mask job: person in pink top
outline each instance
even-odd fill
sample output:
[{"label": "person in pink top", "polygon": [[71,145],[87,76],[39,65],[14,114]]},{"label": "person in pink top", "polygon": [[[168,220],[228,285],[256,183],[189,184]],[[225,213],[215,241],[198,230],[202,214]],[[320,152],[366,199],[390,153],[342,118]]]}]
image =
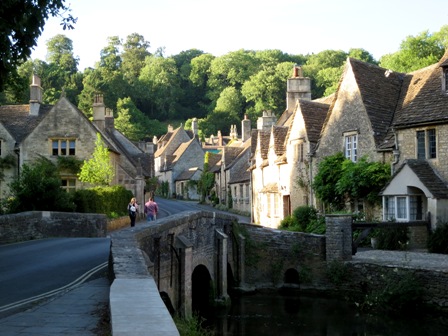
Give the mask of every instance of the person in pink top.
[{"label": "person in pink top", "polygon": [[145,203],[144,211],[148,222],[156,219],[156,217],[158,210],[158,206],[153,197],[150,197],[147,203]]}]

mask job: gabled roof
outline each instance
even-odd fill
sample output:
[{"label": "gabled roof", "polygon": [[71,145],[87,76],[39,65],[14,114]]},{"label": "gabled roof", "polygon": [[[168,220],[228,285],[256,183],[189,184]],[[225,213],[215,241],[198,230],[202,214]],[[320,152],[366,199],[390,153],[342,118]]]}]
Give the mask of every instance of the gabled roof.
[{"label": "gabled roof", "polygon": [[180,174],[179,175],[175,180],[176,181],[183,181],[192,179],[192,178],[200,169],[197,167],[193,167],[188,169],[187,169]]},{"label": "gabled roof", "polygon": [[403,93],[400,98],[393,123],[394,127],[398,128],[419,125],[438,123],[448,123],[448,115],[447,111],[448,105],[448,95],[442,91],[442,72],[441,65],[448,61],[448,55],[446,52],[444,56],[438,63],[406,75],[403,85]]},{"label": "gabled roof", "polygon": [[215,173],[220,172],[221,168],[221,164],[222,154],[214,153],[209,153],[208,159],[209,171],[213,173]]},{"label": "gabled roof", "polygon": [[273,126],[272,129],[274,151],[277,156],[281,156],[285,151],[285,140],[288,133],[289,128],[287,127],[277,126]]},{"label": "gabled roof", "polygon": [[271,131],[269,130],[258,130],[259,150],[260,150],[261,158],[264,160],[268,158],[269,145],[270,139],[270,135]]},{"label": "gabled roof", "polygon": [[120,132],[114,128],[110,128],[112,129],[107,129],[107,134],[111,141],[118,147],[121,154],[125,155],[128,160],[137,168],[142,167],[142,174],[145,176],[152,176],[154,168],[153,162],[154,162],[152,154],[143,152],[142,150],[127,138]]},{"label": "gabled roof", "polygon": [[245,148],[241,147],[235,147],[227,146],[223,148],[223,161],[225,164],[225,168],[226,170],[230,168],[231,167],[233,162],[237,157],[243,150]]},{"label": "gabled roof", "polygon": [[403,169],[406,165],[410,168],[420,181],[428,190],[434,198],[439,199],[448,199],[448,187],[446,183],[439,176],[430,164],[425,160],[409,159],[404,161],[402,165],[398,168],[386,186],[385,186],[380,194],[383,194],[384,190],[392,183],[394,179]]},{"label": "gabled roof", "polygon": [[327,116],[330,105],[314,101],[302,100],[302,98],[299,102],[299,107],[304,119],[307,136],[310,143],[316,144],[318,141],[326,116]]},{"label": "gabled roof", "polygon": [[354,75],[361,95],[362,100],[371,123],[374,134],[375,143],[378,148],[381,145],[387,133],[388,128],[391,124],[400,94],[404,76],[404,73],[393,72],[375,65],[358,60],[350,58],[347,61],[351,66]]},{"label": "gabled roof", "polygon": [[17,144],[20,144],[39,124],[53,107],[54,106],[48,105],[41,105],[39,111],[39,116],[33,116],[29,114],[30,106],[29,104],[25,105],[6,105],[0,106],[0,121],[11,136],[15,139]]},{"label": "gabled roof", "polygon": [[192,132],[188,132],[184,130],[183,126],[180,126],[172,132],[169,132],[163,136],[161,138],[158,142],[159,144],[162,143],[162,146],[159,147],[154,154],[154,157],[158,157],[162,155],[162,154],[169,155],[174,154],[172,153],[178,148],[176,147],[175,149],[171,149],[173,152],[171,153],[167,152],[168,148],[171,148],[170,144],[174,142],[178,136],[183,136],[179,133],[184,132],[185,132],[186,136],[188,139],[192,139]]}]

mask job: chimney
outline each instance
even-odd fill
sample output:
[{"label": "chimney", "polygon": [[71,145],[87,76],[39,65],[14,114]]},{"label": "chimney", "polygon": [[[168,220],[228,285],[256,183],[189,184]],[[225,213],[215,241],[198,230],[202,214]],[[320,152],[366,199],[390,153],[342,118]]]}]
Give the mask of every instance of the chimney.
[{"label": "chimney", "polygon": [[274,126],[277,120],[277,119],[271,110],[267,111],[263,111],[263,113],[262,117],[259,117],[257,121],[257,129],[262,130],[270,130],[272,126]]},{"label": "chimney", "polygon": [[293,112],[296,105],[298,99],[304,99],[311,100],[311,80],[307,77],[303,77],[303,72],[301,67],[295,64],[293,70],[293,76],[287,80],[287,93],[286,95],[287,107],[288,112]]},{"label": "chimney", "polygon": [[218,146],[223,146],[223,140],[222,135],[220,130],[219,129],[217,134],[218,140]]},{"label": "chimney", "polygon": [[242,121],[242,142],[244,142],[250,138],[251,136],[251,122],[248,118],[247,113],[246,115],[245,113],[244,118]]},{"label": "chimney", "polygon": [[192,129],[194,137],[197,137],[198,135],[198,122],[197,118],[193,118],[192,121]]},{"label": "chimney", "polygon": [[103,100],[103,95],[101,94],[95,94],[94,98],[93,107],[93,122],[99,129],[104,131],[105,127],[105,123],[106,109]]},{"label": "chimney", "polygon": [[30,102],[29,100],[30,108],[30,115],[37,116],[39,115],[39,110],[42,103],[42,94],[41,79],[37,75],[33,74],[32,80],[32,84],[30,86]]},{"label": "chimney", "polygon": [[173,132],[173,126],[170,124],[169,123],[167,131],[168,133]]},{"label": "chimney", "polygon": [[114,119],[113,110],[108,108],[106,108],[105,113],[105,124],[107,129],[109,129],[113,130],[114,128]]}]

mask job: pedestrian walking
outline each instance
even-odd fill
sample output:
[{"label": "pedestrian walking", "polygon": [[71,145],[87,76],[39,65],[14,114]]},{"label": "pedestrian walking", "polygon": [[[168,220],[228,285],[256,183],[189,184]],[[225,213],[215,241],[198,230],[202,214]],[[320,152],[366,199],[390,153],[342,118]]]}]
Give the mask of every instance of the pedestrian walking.
[{"label": "pedestrian walking", "polygon": [[148,222],[156,219],[156,217],[158,210],[158,206],[153,197],[150,197],[148,201],[148,202],[145,203],[145,206],[144,211]]},{"label": "pedestrian walking", "polygon": [[130,222],[131,227],[133,227],[135,226],[136,218],[138,211],[138,206],[137,201],[135,197],[133,197],[129,203],[128,206],[128,211],[130,219],[131,224]]}]

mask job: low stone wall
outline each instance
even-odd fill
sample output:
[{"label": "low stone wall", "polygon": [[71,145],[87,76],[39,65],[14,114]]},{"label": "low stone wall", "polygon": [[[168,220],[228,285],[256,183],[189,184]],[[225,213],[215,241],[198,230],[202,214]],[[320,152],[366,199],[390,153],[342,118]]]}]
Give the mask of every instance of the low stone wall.
[{"label": "low stone wall", "polygon": [[256,225],[240,224],[241,231],[245,238],[245,285],[247,289],[254,288],[268,288],[284,286],[284,276],[287,270],[292,269],[296,270],[302,281],[313,282],[317,285],[325,269],[325,236],[321,235],[272,229]]},{"label": "low stone wall", "polygon": [[102,214],[93,214],[60,212],[35,211],[0,216],[0,245],[38,239],[62,237],[105,237],[107,233],[107,217]]}]

